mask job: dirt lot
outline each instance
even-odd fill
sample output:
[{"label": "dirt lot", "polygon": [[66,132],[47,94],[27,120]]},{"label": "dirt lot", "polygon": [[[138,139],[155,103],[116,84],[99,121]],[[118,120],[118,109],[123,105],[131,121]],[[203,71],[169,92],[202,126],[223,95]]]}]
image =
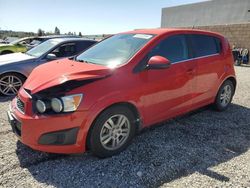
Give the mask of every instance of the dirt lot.
[{"label": "dirt lot", "polygon": [[238,84],[237,91],[232,105],[228,111],[221,113],[213,111],[209,108],[202,109],[188,115],[174,119],[149,130],[144,131],[134,139],[133,143],[128,149],[117,156],[110,158],[101,160],[88,153],[80,155],[67,156],[61,155],[51,155],[31,150],[17,141],[8,124],[5,112],[8,106],[9,100],[1,97],[0,114],[0,187],[81,187],[169,187],[250,187],[250,76],[250,67],[237,67]]}]

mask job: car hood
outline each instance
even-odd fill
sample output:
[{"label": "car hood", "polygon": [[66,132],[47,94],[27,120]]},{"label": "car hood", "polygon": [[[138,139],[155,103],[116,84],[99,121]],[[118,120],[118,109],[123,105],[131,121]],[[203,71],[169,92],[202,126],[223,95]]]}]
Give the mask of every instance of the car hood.
[{"label": "car hood", "polygon": [[18,62],[27,60],[36,59],[36,58],[23,53],[10,53],[12,54],[1,55],[0,58],[0,65],[7,64],[15,63]]},{"label": "car hood", "polygon": [[63,60],[58,60],[47,63],[38,67],[34,69],[24,84],[24,88],[28,90],[33,94],[43,90],[46,89],[66,83],[66,82],[74,80],[79,81],[95,79],[106,77],[112,73],[112,70],[109,68],[104,66],[92,64],[88,64],[83,62],[77,62],[72,60],[66,59],[61,59]]}]

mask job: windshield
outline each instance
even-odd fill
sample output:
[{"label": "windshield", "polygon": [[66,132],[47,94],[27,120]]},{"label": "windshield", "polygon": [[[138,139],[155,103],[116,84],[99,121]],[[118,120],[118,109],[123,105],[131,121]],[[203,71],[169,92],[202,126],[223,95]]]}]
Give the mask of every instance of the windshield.
[{"label": "windshield", "polygon": [[80,61],[90,63],[102,65],[112,68],[116,67],[116,66],[124,64],[137,52],[153,37],[153,35],[143,34],[118,34],[103,41],[95,45],[76,57],[75,61]]},{"label": "windshield", "polygon": [[53,48],[58,44],[61,42],[58,40],[49,40],[45,42],[44,42],[41,44],[33,48],[26,52],[26,54],[36,57],[40,57],[41,56]]}]

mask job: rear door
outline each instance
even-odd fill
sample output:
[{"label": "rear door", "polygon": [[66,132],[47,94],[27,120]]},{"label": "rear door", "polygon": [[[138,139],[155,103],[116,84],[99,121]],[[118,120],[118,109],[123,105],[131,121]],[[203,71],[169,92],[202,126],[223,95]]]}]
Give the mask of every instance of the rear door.
[{"label": "rear door", "polygon": [[218,85],[218,80],[222,73],[223,69],[222,59],[221,52],[222,52],[220,39],[213,36],[197,34],[191,35],[192,46],[194,58],[196,61],[197,65],[195,90],[193,101],[194,108],[196,108],[205,104],[211,102],[214,95],[214,87]]}]

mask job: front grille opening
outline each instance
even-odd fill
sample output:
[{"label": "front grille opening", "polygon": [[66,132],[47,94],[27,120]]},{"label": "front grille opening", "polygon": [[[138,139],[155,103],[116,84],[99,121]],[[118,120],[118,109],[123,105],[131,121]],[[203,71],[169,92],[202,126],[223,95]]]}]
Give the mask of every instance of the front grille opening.
[{"label": "front grille opening", "polygon": [[18,98],[17,97],[16,104],[17,108],[20,112],[24,114],[25,110],[25,107],[24,102],[23,102]]}]

